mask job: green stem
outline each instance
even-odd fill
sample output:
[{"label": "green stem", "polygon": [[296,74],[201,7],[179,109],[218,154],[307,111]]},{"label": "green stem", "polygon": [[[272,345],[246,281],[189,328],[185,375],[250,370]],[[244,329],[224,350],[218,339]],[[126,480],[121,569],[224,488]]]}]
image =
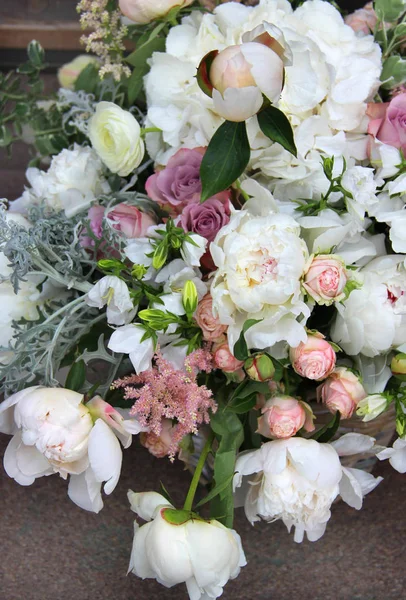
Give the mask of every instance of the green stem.
[{"label": "green stem", "polygon": [[0,94],[2,94],[6,97],[11,100],[23,100],[27,98],[28,97],[24,94],[11,94],[1,89]]},{"label": "green stem", "polygon": [[212,445],[214,438],[214,433],[211,431],[209,436],[203,449],[201,454],[193,476],[187,496],[184,505],[183,509],[186,510],[191,511],[192,509],[194,498],[207,457],[211,450]]},{"label": "green stem", "polygon": [[64,130],[61,128],[56,128],[47,130],[39,131],[35,131],[35,135],[38,137],[39,136],[49,135],[50,134],[62,132]]}]

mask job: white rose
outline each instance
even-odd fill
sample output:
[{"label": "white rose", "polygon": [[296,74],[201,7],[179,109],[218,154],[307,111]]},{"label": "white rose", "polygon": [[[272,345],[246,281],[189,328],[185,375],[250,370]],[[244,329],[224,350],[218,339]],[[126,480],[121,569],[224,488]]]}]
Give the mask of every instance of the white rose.
[{"label": "white rose", "polygon": [[229,326],[228,332],[230,347],[234,347],[246,318],[263,319],[260,324],[254,326],[247,332],[246,339],[251,347],[263,348],[274,345],[278,341],[284,340],[296,348],[300,341],[305,341],[304,328],[295,319],[301,314],[308,316],[308,310],[303,301],[300,283],[308,255],[306,245],[299,237],[300,227],[291,216],[279,214],[271,214],[266,217],[253,217],[245,211],[233,212],[229,223],[220,230],[210,248],[213,259],[218,269],[215,273],[211,287],[214,314],[218,316],[221,323]]},{"label": "white rose", "polygon": [[244,453],[239,456],[236,463],[235,487],[241,486],[243,476],[257,474],[250,482],[249,490],[245,501],[245,510],[248,520],[252,523],[262,518],[270,522],[280,518],[289,530],[295,526],[294,541],[302,542],[305,532],[310,541],[317,541],[324,533],[331,514],[329,508],[339,493],[345,502],[357,509],[361,509],[363,496],[374,488],[382,480],[360,470],[341,467],[339,455],[349,455],[373,450],[374,439],[358,434],[347,434],[332,444],[321,444],[316,441],[294,437],[287,440],[276,440],[263,444],[260,449]]},{"label": "white rose", "polygon": [[134,539],[130,561],[129,570],[142,579],[153,578],[168,588],[180,583],[185,583],[191,600],[206,600],[218,598],[223,592],[223,588],[229,579],[235,579],[246,562],[239,535],[233,530],[227,528],[215,520],[206,521],[197,519],[190,519],[181,524],[173,524],[166,520],[165,512],[174,508],[164,497],[155,492],[136,493],[129,491],[128,496],[132,510],[140,517],[148,522],[140,527],[134,522]]},{"label": "white rose", "polygon": [[99,102],[96,107],[96,111],[89,121],[89,137],[93,147],[101,159],[112,172],[122,176],[127,176],[139,166],[143,158],[145,149],[141,134],[140,126],[134,116],[129,112],[122,109],[117,105],[111,102]]},{"label": "white rose", "polygon": [[406,342],[406,271],[402,263],[405,255],[391,255],[384,257],[376,258],[359,272],[363,282],[362,288],[353,291],[343,303],[337,305],[338,314],[331,330],[331,338],[336,342],[350,355],[357,355],[361,353],[367,356],[372,357],[397,347]]},{"label": "white rose", "polygon": [[88,208],[99,195],[110,192],[110,187],[102,174],[102,164],[95,151],[88,147],[75,144],[73,150],[64,149],[52,159],[50,167],[47,172],[32,167],[27,170],[26,175],[31,187],[25,191],[21,197],[13,203],[13,210],[25,210],[32,204],[40,204],[56,211],[64,210],[67,217],[71,217]]},{"label": "white rose", "polygon": [[99,512],[103,506],[100,490],[102,482],[106,482],[104,488],[105,493],[110,494],[116,486],[121,471],[122,453],[116,435],[120,437],[126,447],[131,443],[131,435],[125,432],[124,418],[120,424],[117,418],[115,424],[116,436],[106,423],[106,415],[94,413],[94,423],[89,407],[83,404],[83,395],[67,389],[36,386],[25,389],[11,396],[0,405],[0,432],[13,435],[4,455],[4,467],[7,474],[22,485],[31,485],[37,477],[58,473],[65,479],[70,475],[68,495],[80,507],[93,512]]}]

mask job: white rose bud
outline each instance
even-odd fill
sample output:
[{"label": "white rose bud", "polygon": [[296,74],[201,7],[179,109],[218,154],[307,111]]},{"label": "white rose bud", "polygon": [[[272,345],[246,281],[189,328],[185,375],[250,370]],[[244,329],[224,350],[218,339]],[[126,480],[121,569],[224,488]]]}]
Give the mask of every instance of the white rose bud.
[{"label": "white rose bud", "polygon": [[119,0],[119,7],[123,14],[134,22],[141,24],[146,24],[156,19],[163,17],[172,9],[176,7],[182,8],[191,4],[194,0],[123,0]]},{"label": "white rose bud", "polygon": [[97,104],[96,111],[89,122],[89,137],[92,145],[101,159],[112,172],[122,176],[127,176],[139,166],[143,158],[145,150],[144,143],[141,137],[140,125],[131,113],[122,109],[117,105],[111,102],[101,102]]},{"label": "white rose bud", "polygon": [[64,88],[73,90],[77,79],[81,73],[89,64],[93,64],[98,67],[100,67],[100,61],[95,57],[86,54],[84,55],[79,55],[70,62],[65,64],[59,69],[57,73],[59,84]]},{"label": "white rose bud", "polygon": [[[140,517],[149,522],[140,527],[134,522],[134,538],[129,570],[140,578],[154,578],[167,587],[186,582],[189,597],[194,600],[203,598],[214,599],[220,596],[227,581],[238,576],[241,567],[247,565],[239,535],[233,530],[227,528],[216,520],[206,521],[190,517],[187,511],[175,511],[172,505],[162,496],[155,492],[136,493],[129,491],[128,496],[133,511]],[[185,512],[185,520],[177,518],[177,523],[174,522],[174,516],[179,517]]]}]

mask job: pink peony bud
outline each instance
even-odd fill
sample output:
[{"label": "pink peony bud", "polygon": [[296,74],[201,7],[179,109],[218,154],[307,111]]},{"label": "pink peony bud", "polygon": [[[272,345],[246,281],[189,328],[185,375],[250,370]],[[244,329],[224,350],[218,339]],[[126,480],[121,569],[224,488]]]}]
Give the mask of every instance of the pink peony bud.
[{"label": "pink peony bud", "polygon": [[343,419],[347,419],[351,417],[355,409],[360,401],[367,396],[367,395],[358,377],[348,369],[344,367],[338,367],[331,374],[327,380],[322,385],[317,388],[317,397],[318,401],[322,401],[333,414],[338,411]]},{"label": "pink peony bud", "polygon": [[346,24],[350,27],[356,32],[361,32],[367,35],[373,33],[374,30],[377,23],[377,16],[374,10],[372,2],[370,2],[363,7],[365,8],[359,9],[348,15],[344,19]]},{"label": "pink peony bud", "polygon": [[258,427],[257,432],[266,437],[284,439],[294,436],[303,426],[307,432],[314,431],[313,418],[313,414],[310,406],[303,402],[289,396],[280,395],[272,398],[267,401],[261,411],[262,415],[258,420]]},{"label": "pink peony bud", "polygon": [[149,450],[151,454],[158,458],[163,458],[169,455],[173,444],[173,436],[174,428],[170,419],[163,419],[162,424],[161,434],[157,435],[152,432],[144,432],[140,434],[140,440],[142,445]]},{"label": "pink peony bud", "polygon": [[202,331],[203,339],[207,341],[214,341],[222,335],[227,330],[227,326],[220,323],[217,317],[213,316],[212,305],[212,298],[209,292],[202,299],[199,303],[195,315],[195,319]]},{"label": "pink peony bud", "polygon": [[218,344],[215,344],[212,350],[213,354],[213,359],[216,367],[222,370],[227,373],[232,373],[238,371],[243,366],[244,362],[237,360],[231,352],[227,340]]},{"label": "pink peony bud", "polygon": [[330,304],[334,302],[342,300],[344,296],[343,292],[348,279],[344,261],[337,255],[332,254],[328,255],[318,255],[313,257],[305,272],[303,286],[310,297],[311,297],[319,304]]},{"label": "pink peony bud", "polygon": [[156,19],[163,17],[173,8],[187,6],[193,2],[193,0],[119,0],[119,6],[122,13],[137,24],[146,24]]},{"label": "pink peony bud", "polygon": [[106,218],[114,229],[122,233],[127,239],[131,239],[145,237],[149,227],[156,224],[152,217],[149,214],[141,212],[137,207],[124,203],[120,203],[112,208],[106,215]]},{"label": "pink peony bud", "polygon": [[336,355],[332,347],[324,338],[320,333],[315,335],[309,335],[306,342],[302,342],[295,348],[290,348],[290,358],[292,366],[296,373],[305,378],[313,380],[320,381],[329,376],[335,367],[336,359]]}]

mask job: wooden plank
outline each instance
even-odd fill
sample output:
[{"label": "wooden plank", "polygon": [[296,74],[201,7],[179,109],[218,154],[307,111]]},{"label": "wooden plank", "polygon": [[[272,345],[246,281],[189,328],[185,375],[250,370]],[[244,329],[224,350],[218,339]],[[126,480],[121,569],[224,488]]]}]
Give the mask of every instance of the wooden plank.
[{"label": "wooden plank", "polygon": [[82,34],[79,22],[52,22],[54,23],[34,22],[29,23],[22,22],[16,23],[4,22],[0,24],[0,48],[25,48],[31,40],[35,39],[45,48],[51,50],[84,50],[79,41]]}]

